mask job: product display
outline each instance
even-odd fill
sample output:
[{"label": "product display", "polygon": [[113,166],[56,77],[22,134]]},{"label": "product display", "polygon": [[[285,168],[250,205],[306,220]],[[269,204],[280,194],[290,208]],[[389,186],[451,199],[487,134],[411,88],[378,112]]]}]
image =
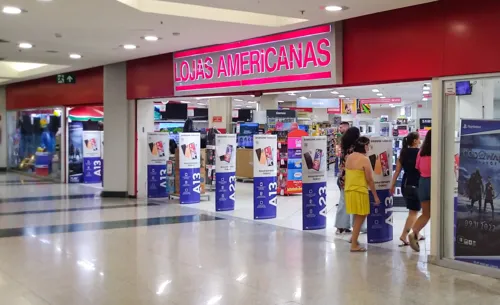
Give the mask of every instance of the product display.
[{"label": "product display", "polygon": [[298,194],[302,192],[302,162],[301,158],[302,148],[302,137],[308,135],[307,132],[300,130],[294,130],[289,132],[275,132],[280,134],[281,138],[278,142],[278,186],[280,195],[285,195]]}]

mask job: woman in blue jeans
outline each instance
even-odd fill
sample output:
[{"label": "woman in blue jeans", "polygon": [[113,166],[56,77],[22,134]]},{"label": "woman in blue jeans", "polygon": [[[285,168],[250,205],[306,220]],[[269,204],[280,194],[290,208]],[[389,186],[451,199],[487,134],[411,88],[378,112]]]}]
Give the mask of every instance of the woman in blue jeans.
[{"label": "woman in blue jeans", "polygon": [[[337,235],[345,232],[351,232],[351,216],[346,213],[344,194],[345,176],[345,163],[346,157],[352,153],[354,149],[354,145],[356,141],[360,136],[360,130],[356,127],[350,127],[344,134],[341,139],[341,151],[339,167],[339,174],[337,184],[340,190],[340,194],[339,203],[337,208],[335,226],[337,229]],[[366,222],[361,229],[362,232],[366,232]]]}]

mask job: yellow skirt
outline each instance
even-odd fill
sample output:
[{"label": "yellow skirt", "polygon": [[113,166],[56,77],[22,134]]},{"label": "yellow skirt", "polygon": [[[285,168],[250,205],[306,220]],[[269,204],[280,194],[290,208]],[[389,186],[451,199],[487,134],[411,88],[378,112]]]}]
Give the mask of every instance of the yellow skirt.
[{"label": "yellow skirt", "polygon": [[370,214],[370,210],[369,197],[368,193],[361,192],[355,191],[349,191],[345,190],[345,198],[346,210],[347,214],[362,215],[366,215]]}]

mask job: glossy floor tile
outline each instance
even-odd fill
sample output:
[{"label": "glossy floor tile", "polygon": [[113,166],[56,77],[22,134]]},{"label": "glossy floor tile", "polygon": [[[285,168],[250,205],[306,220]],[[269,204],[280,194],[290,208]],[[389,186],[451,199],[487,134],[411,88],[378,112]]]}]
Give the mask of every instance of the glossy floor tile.
[{"label": "glossy floor tile", "polygon": [[[100,190],[94,186],[25,183],[21,185],[11,184],[23,178],[14,174],[0,175],[0,193],[4,199],[0,204],[0,305],[144,305],[148,304],[195,305],[286,305],[447,304],[468,305],[497,304],[500,296],[500,281],[428,265],[424,254],[416,255],[409,249],[398,248],[396,243],[369,246],[369,253],[350,253],[346,236],[335,236],[332,221],[338,196],[335,184],[329,189],[329,228],[311,233],[300,230],[300,197],[280,197],[278,219],[266,221],[252,221],[249,184],[238,184],[237,210],[227,213],[215,213],[212,201],[186,206],[160,200],[103,199],[95,196]],[[400,232],[405,213],[395,213],[395,236]]]}]

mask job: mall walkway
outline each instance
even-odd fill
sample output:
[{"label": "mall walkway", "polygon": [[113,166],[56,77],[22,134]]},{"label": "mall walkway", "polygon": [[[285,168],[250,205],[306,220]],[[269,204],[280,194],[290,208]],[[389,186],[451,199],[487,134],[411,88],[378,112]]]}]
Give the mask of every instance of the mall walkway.
[{"label": "mall walkway", "polygon": [[161,304],[240,305],[282,305],[419,304],[497,304],[500,296],[500,281],[441,268],[426,264],[419,256],[380,247],[370,247],[367,254],[353,254],[349,252],[349,244],[342,240],[327,242],[325,236],[244,220],[222,218],[200,210],[173,204],[135,200],[102,199],[97,197],[98,189],[82,185],[65,185],[42,182],[12,174],[0,175],[0,305],[88,305],[92,304],[123,305]]}]

